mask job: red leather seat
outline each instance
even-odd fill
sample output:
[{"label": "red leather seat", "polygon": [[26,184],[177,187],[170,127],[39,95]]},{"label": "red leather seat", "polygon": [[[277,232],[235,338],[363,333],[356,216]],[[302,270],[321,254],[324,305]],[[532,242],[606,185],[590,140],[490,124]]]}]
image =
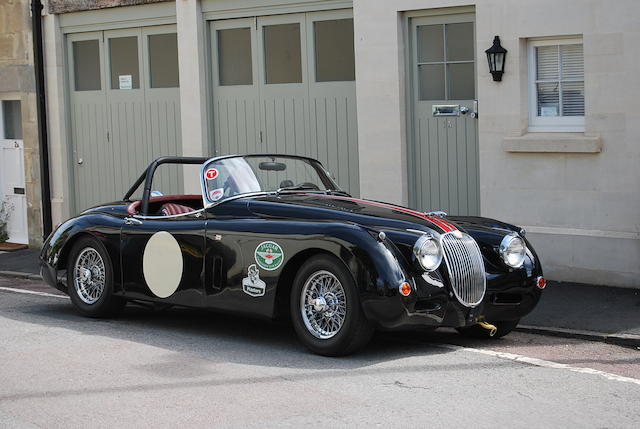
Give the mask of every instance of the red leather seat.
[{"label": "red leather seat", "polygon": [[172,203],[166,203],[161,206],[161,212],[164,216],[177,215],[193,212],[194,210],[193,208],[183,205]]},{"label": "red leather seat", "polygon": [[[170,195],[155,197],[150,197],[150,203],[157,203],[165,201],[186,200],[201,200],[201,195],[195,194],[191,195]],[[141,204],[140,200],[132,202],[127,209],[128,213],[132,215],[136,215]],[[189,211],[193,211],[195,210],[189,207]]]}]

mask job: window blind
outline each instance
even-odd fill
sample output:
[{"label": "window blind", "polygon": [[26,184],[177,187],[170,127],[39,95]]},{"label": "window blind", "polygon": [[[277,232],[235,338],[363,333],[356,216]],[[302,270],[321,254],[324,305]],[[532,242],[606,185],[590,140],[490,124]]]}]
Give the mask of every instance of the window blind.
[{"label": "window blind", "polygon": [[536,57],[536,84],[537,106],[537,116],[584,116],[584,77],[583,44],[560,44],[556,45],[537,46],[535,51]]}]

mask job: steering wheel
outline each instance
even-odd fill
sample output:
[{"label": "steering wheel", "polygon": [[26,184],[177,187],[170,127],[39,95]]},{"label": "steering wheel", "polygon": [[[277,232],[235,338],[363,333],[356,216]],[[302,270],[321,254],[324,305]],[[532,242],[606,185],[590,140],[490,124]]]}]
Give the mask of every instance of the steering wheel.
[{"label": "steering wheel", "polygon": [[233,176],[228,176],[227,180],[224,183],[223,187],[224,195],[229,196],[235,195],[239,193],[239,189],[237,184]]}]

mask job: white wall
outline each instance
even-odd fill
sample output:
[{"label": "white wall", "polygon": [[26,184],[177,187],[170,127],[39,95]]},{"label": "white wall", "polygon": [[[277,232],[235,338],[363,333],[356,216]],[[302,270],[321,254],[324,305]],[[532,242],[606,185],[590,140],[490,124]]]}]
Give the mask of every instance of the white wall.
[{"label": "white wall", "polygon": [[[505,75],[502,82],[492,82],[483,54],[477,58],[478,81],[481,212],[483,216],[493,217],[524,226],[543,260],[547,276],[553,279],[635,287],[640,287],[640,94],[637,76],[640,71],[640,2],[632,0],[564,0],[486,0],[476,2],[477,52],[481,53],[490,46],[494,35],[499,35],[503,45],[508,51]],[[444,0],[355,0],[354,4],[361,192],[364,197],[407,203],[406,156],[406,134],[403,27],[406,19],[404,12],[469,4]],[[565,139],[558,143],[558,134],[527,134],[528,108],[526,43],[527,38],[582,34],[584,44],[586,109],[586,129],[584,134],[562,135]],[[586,153],[566,153],[567,148]]]}]

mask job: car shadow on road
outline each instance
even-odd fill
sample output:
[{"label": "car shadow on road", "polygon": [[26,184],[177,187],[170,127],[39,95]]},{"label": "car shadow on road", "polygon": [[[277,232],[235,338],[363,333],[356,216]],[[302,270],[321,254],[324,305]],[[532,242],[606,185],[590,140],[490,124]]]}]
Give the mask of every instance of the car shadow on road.
[{"label": "car shadow on road", "polygon": [[425,356],[448,353],[452,350],[429,343],[429,333],[418,332],[397,334],[387,333],[377,333],[368,346],[356,354],[341,358],[329,358],[315,355],[305,349],[297,339],[292,327],[287,324],[191,309],[175,308],[159,311],[155,311],[135,305],[128,305],[120,316],[114,319],[90,319],[78,314],[69,301],[46,300],[50,302],[30,303],[14,308],[10,312],[2,311],[2,316],[16,320],[59,328],[71,329],[86,335],[104,336],[131,341],[191,354],[212,361],[226,361],[252,365],[318,369],[336,368],[341,369],[361,368],[381,362],[418,355]]}]

